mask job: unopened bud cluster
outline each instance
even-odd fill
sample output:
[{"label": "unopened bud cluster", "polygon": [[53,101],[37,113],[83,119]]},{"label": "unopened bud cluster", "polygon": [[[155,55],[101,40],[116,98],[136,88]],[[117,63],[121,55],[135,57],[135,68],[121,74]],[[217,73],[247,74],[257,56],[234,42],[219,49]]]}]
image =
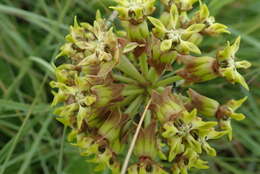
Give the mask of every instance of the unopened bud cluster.
[{"label": "unopened bud cluster", "polygon": [[[204,91],[207,87],[201,83],[222,77],[232,84],[237,83],[248,89],[248,85],[238,70],[242,68],[250,68],[250,63],[246,61],[238,61],[236,55],[239,48],[240,41],[239,37],[233,42],[221,47],[214,56],[209,56],[202,52],[199,45],[205,37],[213,37],[229,33],[226,26],[215,21],[214,17],[210,15],[207,5],[197,0],[161,0],[163,11],[157,19],[151,15],[156,11],[155,5],[156,0],[113,0],[118,4],[110,8],[118,12],[118,17],[121,22],[121,30],[109,26],[107,21],[97,12],[96,19],[93,24],[74,22],[58,57],[66,56],[66,61],[55,69],[57,81],[51,81],[51,87],[55,89],[53,103],[58,120],[71,129],[68,139],[73,145],[79,147],[81,155],[87,156],[90,162],[96,163],[96,170],[102,170],[109,168],[113,174],[119,174],[123,162],[141,116],[147,104],[151,102],[135,144],[134,151],[127,170],[128,174],[186,174],[189,169],[194,168],[204,169],[208,167],[207,162],[202,159],[200,155],[207,154],[211,156],[216,156],[216,150],[208,144],[211,139],[218,139],[226,135],[231,139],[232,135],[231,119],[242,120],[246,116],[236,111],[246,99],[230,100],[225,103],[220,103],[197,92],[187,86],[200,82]],[[184,93],[175,92],[173,83],[184,89]],[[212,121],[214,117],[216,121]]]}]

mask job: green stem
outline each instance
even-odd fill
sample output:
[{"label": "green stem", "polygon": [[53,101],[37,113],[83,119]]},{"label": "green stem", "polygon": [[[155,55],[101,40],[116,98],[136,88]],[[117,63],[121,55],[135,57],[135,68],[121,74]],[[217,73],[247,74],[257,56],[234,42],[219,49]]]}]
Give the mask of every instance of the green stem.
[{"label": "green stem", "polygon": [[123,72],[130,77],[134,79],[140,81],[138,82],[144,83],[146,82],[145,78],[141,75],[133,64],[129,61],[127,57],[123,56],[122,57],[120,63],[115,67],[119,69],[119,70]]},{"label": "green stem", "polygon": [[137,95],[129,95],[131,96],[126,96],[123,101],[122,100],[119,104],[120,107],[124,107],[128,105],[130,104],[128,103],[132,103],[130,102],[137,98]]},{"label": "green stem", "polygon": [[174,77],[170,77],[163,80],[158,81],[156,84],[157,87],[164,86],[166,86],[180,80],[181,80],[183,79],[179,76],[172,76]]},{"label": "green stem", "polygon": [[146,54],[142,54],[140,57],[140,62],[141,70],[145,78],[148,78],[148,67],[147,58]]},{"label": "green stem", "polygon": [[156,71],[155,68],[152,67],[149,69],[148,76],[149,81],[153,83],[157,81],[158,80],[158,76]]},{"label": "green stem", "polygon": [[132,89],[128,90],[123,90],[122,94],[123,96],[127,96],[141,94],[144,92],[144,89]]},{"label": "green stem", "polygon": [[138,106],[140,106],[143,101],[143,99],[144,99],[142,95],[139,95],[129,106],[125,111],[125,113],[131,115],[135,115],[136,109],[137,111]]},{"label": "green stem", "polygon": [[131,78],[123,76],[124,75],[114,74],[113,75],[113,76],[115,80],[130,84],[137,84],[137,81]]}]

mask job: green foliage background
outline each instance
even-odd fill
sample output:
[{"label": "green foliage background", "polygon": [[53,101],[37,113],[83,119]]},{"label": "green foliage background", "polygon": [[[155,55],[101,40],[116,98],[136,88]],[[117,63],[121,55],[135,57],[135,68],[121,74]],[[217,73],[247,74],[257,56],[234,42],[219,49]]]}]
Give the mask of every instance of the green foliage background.
[{"label": "green foliage background", "polygon": [[[109,16],[112,12],[107,7],[112,3],[108,0],[0,0],[0,174],[75,174],[88,174],[95,173],[93,170],[94,166],[85,162],[84,158],[79,156],[77,149],[68,144],[64,137],[66,130],[54,119],[49,104],[52,98],[48,84],[50,80],[54,78],[50,63],[58,52],[58,48],[64,41],[64,37],[76,14],[80,21],[92,21],[96,10],[100,9],[105,16]],[[207,39],[202,46],[204,50],[211,52],[225,43],[225,38],[233,40],[238,35],[242,35],[242,42],[238,57],[251,61],[253,66],[249,71],[243,72],[251,88],[249,93],[237,85],[229,85],[225,82],[220,80],[213,84],[201,85],[205,88],[196,87],[204,93],[219,100],[226,100],[230,98],[239,98],[246,94],[249,98],[248,102],[239,110],[247,115],[247,119],[241,122],[233,122],[234,132],[234,138],[231,143],[224,139],[212,143],[218,150],[218,157],[209,158],[211,168],[203,171],[194,171],[190,173],[207,174],[260,174],[260,78],[260,0],[207,0],[212,13],[216,16],[217,20],[229,26],[234,35],[217,38]]]}]

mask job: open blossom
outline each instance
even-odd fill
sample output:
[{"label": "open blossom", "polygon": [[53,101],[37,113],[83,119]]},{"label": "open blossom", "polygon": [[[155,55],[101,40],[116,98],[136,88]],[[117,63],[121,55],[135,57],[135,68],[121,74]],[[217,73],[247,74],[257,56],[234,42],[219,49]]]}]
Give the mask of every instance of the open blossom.
[{"label": "open blossom", "polygon": [[161,0],[161,1],[166,7],[171,5],[172,4],[176,4],[176,5],[179,9],[183,11],[187,11],[192,9],[194,3],[198,2],[198,0]]},{"label": "open blossom", "polygon": [[119,17],[123,20],[127,20],[131,22],[132,23],[141,23],[144,21],[145,17],[152,14],[155,9],[154,5],[155,1],[156,0],[116,0],[114,1],[118,3],[118,5],[114,7],[115,6],[111,7],[111,8],[118,11],[119,13]]},{"label": "open blossom", "polygon": [[[239,83],[248,90],[248,85],[237,69],[250,67],[250,63],[246,61],[237,61],[236,54],[239,48],[240,37],[232,44],[228,43],[224,48],[218,50],[216,56],[211,56],[199,47],[204,37],[216,36],[229,32],[226,26],[216,22],[205,3],[197,0],[160,0],[164,7],[158,18],[152,17],[157,0],[113,0],[118,4],[110,8],[117,10],[120,23],[120,30],[115,27],[110,27],[109,22],[101,17],[99,11],[93,24],[85,23],[78,23],[75,17],[74,25],[70,27],[70,32],[66,37],[66,42],[61,48],[57,58],[64,57],[63,63],[55,68],[56,80],[50,83],[54,97],[52,104],[57,120],[72,129],[67,139],[71,144],[79,148],[80,154],[87,157],[88,161],[94,163],[94,170],[101,171],[108,169],[114,174],[124,173],[135,174],[187,174],[192,168],[203,169],[208,168],[207,161],[203,160],[202,154],[216,156],[217,152],[210,144],[211,139],[218,139],[226,135],[232,139],[232,127],[231,120],[242,120],[246,117],[236,110],[246,101],[246,97],[239,100],[230,99],[225,104],[201,94],[186,86],[193,84],[200,84],[200,89],[206,90],[207,86],[203,85],[203,82],[212,81],[217,78],[221,77],[232,83]],[[125,158],[130,157],[130,160],[123,164]],[[194,5],[199,7],[197,11],[193,10]]]},{"label": "open blossom", "polygon": [[218,64],[220,65],[219,70],[220,74],[232,83],[239,83],[248,90],[248,86],[244,78],[237,70],[238,69],[242,68],[246,69],[250,67],[251,66],[250,62],[243,60],[245,61],[236,61],[236,55],[235,55],[239,48],[240,42],[240,37],[238,37],[234,43],[231,46],[229,42],[228,42],[227,46],[222,50],[219,51],[217,55]]}]

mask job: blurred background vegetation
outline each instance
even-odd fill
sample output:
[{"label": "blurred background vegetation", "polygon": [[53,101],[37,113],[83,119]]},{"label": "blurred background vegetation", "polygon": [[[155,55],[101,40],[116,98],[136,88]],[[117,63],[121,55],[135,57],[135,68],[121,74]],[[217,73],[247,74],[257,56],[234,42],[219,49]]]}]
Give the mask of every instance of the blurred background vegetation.
[{"label": "blurred background vegetation", "polygon": [[[48,84],[54,77],[50,63],[58,53],[59,47],[64,41],[64,37],[73,21],[74,16],[78,15],[78,20],[92,22],[97,8],[107,17],[112,13],[108,7],[111,2],[107,0],[0,0],[0,174],[84,174],[93,173],[93,165],[86,163],[84,158],[79,156],[78,150],[67,143],[65,137],[66,131],[63,126],[56,121],[51,113],[50,103],[52,99],[51,90]],[[228,25],[233,33],[232,35],[218,38],[207,39],[201,47],[209,52],[217,49],[225,43],[225,39],[234,40],[237,35],[241,35],[242,42],[238,57],[251,61],[253,66],[250,70],[243,72],[251,88],[249,93],[237,85],[228,85],[222,80],[207,84],[207,88],[200,89],[199,86],[195,86],[209,96],[224,101],[230,98],[241,98],[244,94],[249,97],[248,102],[239,110],[247,115],[247,119],[241,122],[233,122],[234,132],[234,138],[232,142],[228,142],[226,138],[212,143],[218,150],[218,156],[209,158],[211,169],[200,171],[195,170],[190,173],[207,174],[260,174],[260,77],[260,0],[208,0],[209,8],[218,21]],[[105,170],[102,174],[109,173]]]}]

